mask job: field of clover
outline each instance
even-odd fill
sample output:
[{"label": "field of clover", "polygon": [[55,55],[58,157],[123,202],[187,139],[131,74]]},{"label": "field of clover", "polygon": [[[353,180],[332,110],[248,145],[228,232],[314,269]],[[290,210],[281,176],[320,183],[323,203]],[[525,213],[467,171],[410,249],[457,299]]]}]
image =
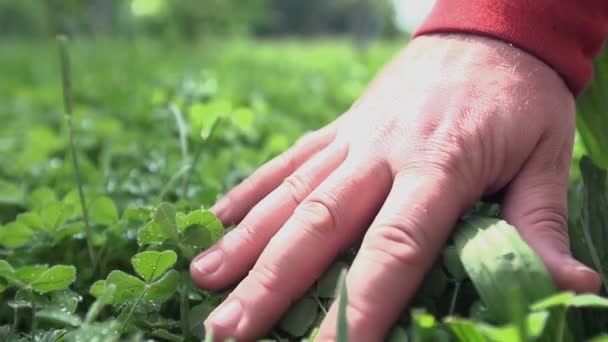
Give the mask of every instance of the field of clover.
[{"label": "field of clover", "polygon": [[[380,67],[403,43],[377,43],[366,51],[354,50],[347,41],[207,41],[194,45],[137,41],[46,41],[23,43],[11,40],[0,46],[0,252],[0,341],[213,341],[212,332],[204,332],[203,320],[230,291],[212,292],[196,288],[187,272],[191,258],[218,240],[227,230],[207,208],[265,161],[289,147],[304,132],[322,126],[347,109]],[[391,341],[608,341],[608,298],[558,291],[538,256],[522,241],[515,229],[500,219],[500,206],[481,202],[461,219],[443,253],[387,338]],[[608,163],[608,58],[597,60],[595,83],[579,101],[576,142],[569,197],[571,247],[576,257],[602,274],[602,296],[608,293],[608,187],[605,180]],[[311,340],[331,301],[339,300],[338,340],[348,341],[344,310],[348,297],[342,277],[356,253],[354,248],[338,258],[302,299],[296,302],[265,339],[275,341]]]}]

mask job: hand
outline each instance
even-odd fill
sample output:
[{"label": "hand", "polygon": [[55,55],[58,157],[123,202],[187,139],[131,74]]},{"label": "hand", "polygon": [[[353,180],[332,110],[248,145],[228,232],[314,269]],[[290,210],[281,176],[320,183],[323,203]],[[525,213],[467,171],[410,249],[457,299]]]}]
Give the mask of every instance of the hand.
[{"label": "hand", "polygon": [[[380,341],[397,318],[435,260],[460,215],[483,196],[501,191],[504,218],[519,229],[522,236],[540,255],[560,287],[579,291],[597,291],[600,282],[597,274],[570,257],[567,229],[567,190],[575,124],[575,106],[573,97],[555,71],[533,56],[502,42],[482,37],[462,35],[432,35],[417,38],[382,72],[350,110],[328,126],[304,137],[294,147],[262,167],[215,205],[213,210],[224,223],[241,223],[215,246],[196,257],[191,266],[192,278],[203,288],[220,289],[246,276],[224,302],[207,319],[205,326],[213,329],[216,336],[250,340],[267,332],[293,301],[303,294],[338,254],[348,248],[365,234],[360,250],[346,277],[349,300],[347,311],[350,334],[356,341]],[[333,304],[321,327],[317,340],[335,340],[337,309]]]}]

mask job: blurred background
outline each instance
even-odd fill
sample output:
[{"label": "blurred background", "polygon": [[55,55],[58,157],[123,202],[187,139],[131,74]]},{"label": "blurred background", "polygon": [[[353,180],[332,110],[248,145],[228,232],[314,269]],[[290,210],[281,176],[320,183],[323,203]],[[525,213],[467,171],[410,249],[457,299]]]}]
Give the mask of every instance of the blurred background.
[{"label": "blurred background", "polygon": [[316,0],[252,0],[248,1],[228,0],[27,0],[19,1],[0,0],[0,35],[6,36],[49,37],[61,32],[74,36],[105,36],[134,38],[142,36],[167,39],[189,41],[220,36],[253,36],[263,38],[290,36],[312,37],[322,35],[349,35],[360,43],[373,38],[396,38],[400,29],[410,31],[432,5],[433,1],[407,0],[339,0],[332,1]]}]

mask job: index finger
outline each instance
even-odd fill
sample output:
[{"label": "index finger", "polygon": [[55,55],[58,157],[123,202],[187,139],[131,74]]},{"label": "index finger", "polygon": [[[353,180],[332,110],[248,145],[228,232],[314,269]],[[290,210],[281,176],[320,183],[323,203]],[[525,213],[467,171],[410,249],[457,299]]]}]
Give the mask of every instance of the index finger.
[{"label": "index finger", "polygon": [[[396,176],[390,194],[366,235],[360,250],[348,273],[346,283],[348,294],[347,314],[350,336],[356,341],[378,341],[382,340],[422,281],[425,274],[430,268],[458,218],[469,202],[464,191],[451,177],[404,173]],[[317,341],[336,341],[337,306],[335,302],[325,319],[317,336]]]}]

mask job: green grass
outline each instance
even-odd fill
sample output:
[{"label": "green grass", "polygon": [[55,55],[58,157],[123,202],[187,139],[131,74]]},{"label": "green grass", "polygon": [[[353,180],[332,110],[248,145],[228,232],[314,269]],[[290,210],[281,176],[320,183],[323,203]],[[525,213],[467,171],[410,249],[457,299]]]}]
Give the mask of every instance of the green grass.
[{"label": "green grass", "polygon": [[[0,46],[0,247],[0,340],[117,340],[121,338],[184,341],[204,339],[202,320],[228,294],[198,290],[189,278],[188,265],[192,257],[222,236],[222,225],[206,208],[270,157],[288,148],[303,132],[320,127],[347,109],[377,71],[405,42],[380,42],[363,54],[344,41],[210,41],[192,45],[139,41],[75,40],[68,47],[71,59],[71,110],[65,110],[60,64],[55,42],[6,42]],[[545,291],[530,290],[531,284],[516,280],[529,269],[514,262],[509,270],[493,268],[489,278],[480,277],[475,267],[496,267],[476,264],[470,250],[483,238],[507,234],[511,243],[497,246],[506,253],[512,251],[526,261],[535,258],[508,226],[486,219],[461,224],[453,243],[448,246],[412,301],[413,311],[405,310],[389,337],[390,341],[442,341],[585,340],[607,330],[606,300],[598,297],[557,294],[545,273]],[[608,215],[605,172],[583,156],[588,150],[581,142],[592,141],[591,157],[608,149],[602,143],[604,136],[585,126],[576,147],[576,161],[583,159],[572,171],[570,205],[572,248],[581,260],[605,274],[608,256],[605,246]],[[301,301],[296,302],[267,338],[289,340],[312,337],[340,287],[341,298],[347,299],[345,288],[339,286],[340,271],[351,262],[355,251],[349,251],[335,262]],[[603,104],[587,104],[581,118],[594,123]],[[474,211],[476,215],[497,216],[496,208],[480,204]],[[515,286],[495,291],[492,282],[502,282],[506,276]],[[496,315],[501,299],[513,304],[510,312]]]}]

